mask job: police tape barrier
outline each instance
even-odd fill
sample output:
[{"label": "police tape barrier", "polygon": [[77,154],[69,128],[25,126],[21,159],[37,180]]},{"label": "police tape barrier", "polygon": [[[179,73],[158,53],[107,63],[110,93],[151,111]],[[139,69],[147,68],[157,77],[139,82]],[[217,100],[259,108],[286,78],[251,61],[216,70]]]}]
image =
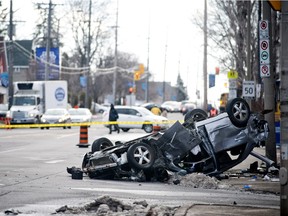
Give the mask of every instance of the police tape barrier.
[{"label": "police tape barrier", "polygon": [[123,125],[124,123],[125,125],[134,124],[173,124],[177,121],[181,122],[185,122],[181,120],[167,120],[169,121],[161,122],[137,122],[125,121],[121,122],[119,121],[115,122],[111,122],[107,121],[108,122],[98,121],[93,122],[75,123],[66,123],[48,124],[12,124],[8,125],[2,124],[2,126],[0,122],[0,129],[22,128],[39,128],[44,127],[42,128],[49,127],[63,127],[82,126],[101,125],[108,125],[119,124]]}]

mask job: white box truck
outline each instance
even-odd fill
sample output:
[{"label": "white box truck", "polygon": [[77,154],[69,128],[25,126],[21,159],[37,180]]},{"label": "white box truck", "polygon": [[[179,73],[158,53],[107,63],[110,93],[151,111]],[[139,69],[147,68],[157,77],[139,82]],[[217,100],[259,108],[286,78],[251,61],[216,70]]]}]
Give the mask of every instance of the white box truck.
[{"label": "white box truck", "polygon": [[55,80],[51,81],[35,81],[15,82],[13,83],[14,87],[13,102],[8,114],[11,124],[23,124],[40,123],[40,119],[43,114],[47,109],[52,108],[67,108],[68,99],[67,81],[59,80]]}]

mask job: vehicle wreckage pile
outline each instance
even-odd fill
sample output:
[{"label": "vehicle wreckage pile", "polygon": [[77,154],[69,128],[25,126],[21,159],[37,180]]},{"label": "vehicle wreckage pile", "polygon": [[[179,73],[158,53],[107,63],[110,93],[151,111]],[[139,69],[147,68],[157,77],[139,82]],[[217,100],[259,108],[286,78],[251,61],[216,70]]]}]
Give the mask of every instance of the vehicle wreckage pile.
[{"label": "vehicle wreckage pile", "polygon": [[207,113],[203,110],[199,109],[195,109],[187,113],[182,124],[178,121],[165,131],[161,131],[139,138],[126,142],[119,141],[113,144],[110,140],[104,137],[95,140],[92,145],[91,151],[85,154],[82,164],[82,168],[71,167],[67,168],[67,172],[71,174],[73,179],[82,179],[83,173],[87,174],[90,178],[101,179],[127,179],[135,181],[168,181],[172,173],[182,176],[193,173],[202,173],[209,176],[218,176],[222,173],[237,165],[247,158],[250,154],[265,162],[268,168],[275,163],[266,157],[253,151],[254,147],[258,147],[268,136],[268,126],[267,122],[261,119],[261,115],[256,113],[251,113],[248,103],[243,98],[236,98],[228,101],[226,108],[226,112],[220,114],[215,117],[208,118]]}]

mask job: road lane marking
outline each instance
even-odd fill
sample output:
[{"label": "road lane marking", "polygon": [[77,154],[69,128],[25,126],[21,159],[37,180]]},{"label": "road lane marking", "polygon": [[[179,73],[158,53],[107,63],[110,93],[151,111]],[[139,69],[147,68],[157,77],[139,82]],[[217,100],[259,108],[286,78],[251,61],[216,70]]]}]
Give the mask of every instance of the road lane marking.
[{"label": "road lane marking", "polygon": [[54,160],[52,161],[48,161],[44,163],[52,164],[59,163],[64,161],[66,160]]}]

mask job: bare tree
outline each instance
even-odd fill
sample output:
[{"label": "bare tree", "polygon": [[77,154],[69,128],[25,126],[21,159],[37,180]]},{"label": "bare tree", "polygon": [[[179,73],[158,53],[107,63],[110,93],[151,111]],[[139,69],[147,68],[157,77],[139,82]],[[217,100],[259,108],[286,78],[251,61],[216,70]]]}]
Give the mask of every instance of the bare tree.
[{"label": "bare tree", "polygon": [[[89,21],[89,12],[90,8],[89,1],[75,0],[67,1],[69,5],[69,10],[71,14],[72,18],[70,23],[72,31],[74,41],[75,45],[75,51],[80,55],[79,64],[80,67],[86,66],[87,58],[90,65],[96,65],[97,61],[100,57],[105,44],[110,39],[110,35],[111,27],[107,26],[109,21],[109,16],[107,8],[111,1],[100,0],[92,1],[91,12],[92,10],[91,19]],[[89,45],[90,51],[89,56],[87,56],[87,51]],[[89,25],[90,27],[90,41],[89,38]],[[88,44],[89,40],[92,44]]]},{"label": "bare tree", "polygon": [[[103,102],[104,98],[104,95],[112,94],[112,85],[106,85],[113,82],[113,75],[114,69],[112,69],[114,66],[114,60],[115,56],[112,50],[107,51],[109,54],[101,59],[98,67],[98,71],[95,75],[94,84],[94,101]],[[118,51],[117,60],[118,69],[117,82],[117,87],[116,85],[117,93],[116,98],[121,98],[125,97],[128,92],[129,86],[133,82],[134,76],[134,69],[137,69],[139,62],[135,55],[128,53]],[[108,69],[111,68],[111,70]]]},{"label": "bare tree", "polygon": [[0,6],[1,10],[0,11],[0,35],[8,34],[7,33],[7,23],[6,21],[8,20],[6,20],[9,13],[9,12],[7,8],[1,8],[1,4],[1,3],[0,1]]},{"label": "bare tree", "polygon": [[[247,74],[247,51],[246,47],[250,45],[251,51],[251,71],[258,71],[257,61],[258,51],[257,53],[258,39],[257,35],[258,15],[257,16],[258,11],[259,1],[251,0],[251,11],[248,11],[248,7],[249,1],[245,0],[239,0],[235,1],[229,0],[225,1],[221,0],[209,0],[210,6],[208,18],[208,33],[210,52],[209,54],[218,59],[222,67],[227,70],[234,69],[238,72],[240,84]],[[202,18],[198,17],[193,20],[199,27],[203,29]],[[248,29],[248,15],[251,14],[251,29]],[[251,41],[248,45],[247,34],[251,34]],[[257,78],[257,73],[255,74],[251,74],[251,80]],[[212,54],[217,52],[217,56]]]}]

